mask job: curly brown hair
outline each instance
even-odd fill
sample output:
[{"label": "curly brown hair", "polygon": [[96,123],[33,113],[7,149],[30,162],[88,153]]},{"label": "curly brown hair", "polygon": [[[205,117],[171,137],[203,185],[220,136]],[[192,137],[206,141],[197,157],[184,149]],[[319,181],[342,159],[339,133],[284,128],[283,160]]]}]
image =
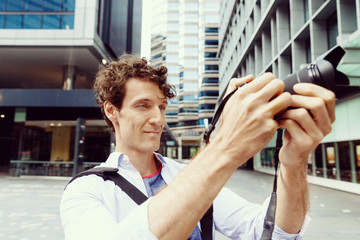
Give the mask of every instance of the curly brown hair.
[{"label": "curly brown hair", "polygon": [[135,78],[145,80],[157,84],[165,97],[169,99],[175,97],[175,90],[174,86],[168,84],[166,80],[167,74],[167,68],[163,66],[157,67],[150,66],[145,58],[140,58],[137,56],[129,54],[124,54],[116,61],[114,61],[105,66],[101,67],[96,76],[93,88],[97,95],[96,100],[100,108],[104,118],[110,130],[114,132],[115,130],[112,123],[105,114],[104,109],[104,102],[108,101],[118,108],[120,109],[125,95],[125,85],[130,78]]}]

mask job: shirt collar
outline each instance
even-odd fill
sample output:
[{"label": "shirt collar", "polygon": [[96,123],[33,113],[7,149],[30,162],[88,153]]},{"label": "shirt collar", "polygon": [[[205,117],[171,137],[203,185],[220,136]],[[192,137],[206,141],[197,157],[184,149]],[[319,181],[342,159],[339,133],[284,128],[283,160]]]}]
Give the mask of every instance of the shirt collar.
[{"label": "shirt collar", "polygon": [[[124,164],[131,164],[131,163],[128,156],[121,152],[112,152],[109,156],[107,160],[106,159],[106,164],[114,168],[118,168]],[[166,162],[161,154],[154,152],[154,155],[158,161],[159,160],[162,164],[162,166],[163,168],[166,163]]]}]

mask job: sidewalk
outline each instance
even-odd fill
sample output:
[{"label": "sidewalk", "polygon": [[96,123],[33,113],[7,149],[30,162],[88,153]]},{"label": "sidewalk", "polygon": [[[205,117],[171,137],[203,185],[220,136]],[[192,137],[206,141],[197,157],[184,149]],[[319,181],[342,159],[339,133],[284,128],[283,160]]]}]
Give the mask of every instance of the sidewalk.
[{"label": "sidewalk", "polygon": [[[52,240],[64,240],[64,236],[59,215],[59,205],[63,190],[70,178],[54,177],[22,177],[18,178],[14,177],[0,176],[0,239],[9,240],[37,240],[41,239]],[[310,197],[311,205],[309,214],[312,219],[303,240],[326,240],[349,239],[360,239],[360,195],[352,194],[322,187],[310,185]],[[260,203],[269,195],[272,189],[273,176],[257,172],[242,170],[237,170],[230,179],[226,186],[249,201]],[[216,240],[220,240],[229,239],[217,233]]]},{"label": "sidewalk", "polygon": [[41,239],[52,240],[63,240],[64,236],[59,215],[59,206],[61,197],[64,187],[69,180],[64,179],[58,180],[57,179],[41,178],[37,177],[33,178],[26,177],[26,178],[7,177],[1,176],[0,179],[0,239],[9,240],[37,240]]}]

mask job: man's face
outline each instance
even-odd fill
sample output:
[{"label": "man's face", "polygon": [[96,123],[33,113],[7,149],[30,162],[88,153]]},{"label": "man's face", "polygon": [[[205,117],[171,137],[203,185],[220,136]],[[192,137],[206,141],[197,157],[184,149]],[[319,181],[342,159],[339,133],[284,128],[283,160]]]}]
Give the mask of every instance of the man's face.
[{"label": "man's face", "polygon": [[120,129],[117,144],[120,150],[125,153],[138,152],[153,152],[159,149],[160,145],[160,139],[165,123],[165,112],[167,105],[167,100],[162,92],[157,85],[146,80],[141,80],[134,78],[128,80],[125,86],[125,95],[122,106],[117,117]]}]

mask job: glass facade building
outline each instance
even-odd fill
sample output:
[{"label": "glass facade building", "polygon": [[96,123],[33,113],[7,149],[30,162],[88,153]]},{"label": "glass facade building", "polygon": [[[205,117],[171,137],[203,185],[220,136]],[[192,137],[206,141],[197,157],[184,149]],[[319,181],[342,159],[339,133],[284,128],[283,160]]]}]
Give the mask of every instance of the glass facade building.
[{"label": "glass facade building", "polygon": [[178,149],[178,158],[183,160],[192,158],[198,150],[200,145],[200,136],[211,119],[215,106],[218,95],[218,60],[216,56],[217,48],[218,17],[219,1],[211,0],[197,1],[199,0],[159,0],[154,2],[153,9],[151,56],[153,65],[165,65],[168,69],[168,81],[176,87],[177,97],[169,102],[168,108],[166,112],[166,119],[170,129],[177,137],[180,144],[180,149]]},{"label": "glass facade building", "polygon": [[[337,68],[349,77],[351,85],[360,85],[360,66],[359,62],[360,50],[360,3],[356,0],[339,1],[333,0],[324,1],[320,0],[256,1],[226,1],[222,0],[220,8],[219,51],[220,64],[219,68],[220,80],[220,95],[224,94],[227,85],[231,78],[245,76],[249,74],[259,75],[264,72],[272,72],[281,79],[315,61],[318,57],[329,49],[338,44],[347,52]],[[359,154],[360,129],[358,124],[360,103],[359,97],[337,102],[336,109],[337,118],[333,126],[333,130],[308,158],[308,178],[310,182],[347,191],[360,193],[360,184],[359,171],[360,167]],[[267,147],[253,158],[253,166],[255,170],[272,173],[273,161],[273,154],[275,143],[274,139]]]},{"label": "glass facade building", "polygon": [[60,1],[46,0],[21,0],[17,1],[9,0],[0,0],[0,28],[9,29],[74,29],[74,22],[75,0],[64,0]]},{"label": "glass facade building", "polygon": [[[92,84],[100,65],[114,60],[123,53],[140,53],[142,0],[117,1],[111,0],[0,0],[0,81],[0,172],[8,172],[12,175],[51,175],[70,176],[82,168],[87,168],[105,160],[114,146],[114,140],[108,129],[95,100]],[[166,142],[166,136],[162,139]]]}]

